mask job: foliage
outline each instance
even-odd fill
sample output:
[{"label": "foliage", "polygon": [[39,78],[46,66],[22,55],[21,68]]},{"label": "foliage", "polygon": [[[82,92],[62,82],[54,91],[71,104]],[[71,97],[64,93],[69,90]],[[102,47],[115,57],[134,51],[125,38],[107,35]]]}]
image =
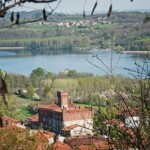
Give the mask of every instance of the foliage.
[{"label": "foliage", "polygon": [[39,78],[43,78],[45,75],[46,74],[44,69],[40,67],[38,67],[38,68],[33,70],[31,74],[31,77],[34,75],[38,77]]},{"label": "foliage", "polygon": [[7,150],[11,150],[9,149],[13,150],[20,149],[24,150],[28,149],[32,150],[39,149],[46,149],[47,145],[48,144],[46,139],[42,137],[40,133],[35,133],[31,136],[30,132],[27,130],[11,126],[9,128],[9,126],[5,128],[0,130],[0,149]]},{"label": "foliage", "polygon": [[[20,109],[19,107],[19,113],[21,113],[24,117],[25,118],[33,115],[37,113],[37,112],[34,105],[32,104],[30,105],[21,107]],[[21,118],[20,117],[20,119],[21,119]],[[22,117],[22,119],[23,119],[23,118]]]},{"label": "foliage", "polygon": [[47,97],[49,92],[50,92],[51,88],[48,84],[46,84],[43,91],[43,97],[46,98]]},{"label": "foliage", "polygon": [[[135,84],[131,83],[130,85],[126,86],[130,94],[130,96],[129,97],[120,92],[118,88],[116,88],[116,93],[115,101],[113,101],[112,105],[108,105],[105,112],[99,107],[96,114],[94,118],[94,124],[96,131],[97,132],[101,135],[103,135],[107,136],[108,141],[110,145],[110,150],[113,146],[117,149],[127,149],[131,148],[140,150],[141,149],[146,150],[148,149],[150,145],[149,140],[150,134],[149,133],[150,123],[149,125],[150,116],[148,115],[150,112],[149,102],[150,94],[150,84],[149,71],[148,67],[149,61],[144,60],[144,65],[140,65],[136,63],[136,69],[134,70],[127,70],[133,73]],[[126,121],[125,119],[129,117],[132,121],[131,120],[130,123],[132,122],[132,126],[128,126]],[[139,116],[139,121],[137,121],[133,118]],[[115,82],[116,81],[114,77],[113,82]],[[146,70],[144,66],[148,66],[146,68]]]},{"label": "foliage", "polygon": [[[94,99],[95,96],[100,94],[104,91],[110,90],[111,89],[115,91],[115,92],[119,90],[126,93],[130,95],[131,91],[132,91],[131,87],[134,87],[136,84],[135,80],[126,77],[120,76],[115,76],[113,77],[115,81],[116,82],[112,82],[110,76],[94,76],[91,74],[87,74],[79,73],[74,70],[69,70],[71,71],[66,74],[62,73],[56,74],[49,73],[42,68],[38,69],[34,69],[38,72],[34,71],[33,70],[30,77],[26,77],[21,75],[13,74],[8,74],[7,81],[8,86],[11,93],[16,93],[16,91],[24,89],[27,89],[27,98],[31,98],[32,100],[32,97],[35,92],[42,98],[47,99],[49,94],[51,95],[52,94],[55,98],[55,94],[57,90],[64,90],[68,91],[68,92],[72,98],[84,100]],[[93,97],[88,97],[91,96]]]},{"label": "foliage", "polygon": [[34,87],[31,85],[30,84],[27,88],[27,92],[26,97],[32,99],[33,97],[34,92],[35,93]]}]

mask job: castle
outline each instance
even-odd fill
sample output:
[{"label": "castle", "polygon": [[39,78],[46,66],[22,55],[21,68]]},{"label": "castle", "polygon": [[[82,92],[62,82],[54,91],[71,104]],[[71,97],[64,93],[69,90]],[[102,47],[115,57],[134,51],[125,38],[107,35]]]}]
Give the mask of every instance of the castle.
[{"label": "castle", "polygon": [[57,93],[58,101],[56,104],[46,105],[48,106],[43,106],[39,107],[38,112],[39,117],[39,121],[44,129],[50,129],[54,132],[58,134],[60,134],[64,136],[75,136],[88,135],[92,135],[93,133],[93,109],[91,108],[82,108],[73,104],[68,102],[68,93],[65,91],[58,91]]}]

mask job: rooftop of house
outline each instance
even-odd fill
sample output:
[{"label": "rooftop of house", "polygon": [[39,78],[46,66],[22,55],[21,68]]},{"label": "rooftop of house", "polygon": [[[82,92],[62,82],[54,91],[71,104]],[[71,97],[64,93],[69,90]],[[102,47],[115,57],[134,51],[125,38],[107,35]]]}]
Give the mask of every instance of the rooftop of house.
[{"label": "rooftop of house", "polygon": [[102,123],[105,125],[116,125],[120,127],[124,127],[125,125],[126,124],[118,119],[109,119],[111,120],[107,120]]},{"label": "rooftop of house", "polygon": [[12,130],[16,130],[21,132],[22,131],[26,129],[24,128],[22,128],[15,125],[9,125],[7,126],[6,126],[2,128],[0,128],[0,130],[4,130],[7,129]]},{"label": "rooftop of house", "polygon": [[76,112],[87,111],[91,111],[91,107],[87,108],[86,106],[86,108],[82,108],[82,107],[71,104],[68,104],[68,109],[64,108],[65,109],[61,109],[61,107],[60,107],[56,104],[50,104],[52,105],[40,106],[39,109],[42,110],[52,110],[58,112],[62,112],[62,111],[70,113],[69,112],[71,113]]},{"label": "rooftop of house", "polygon": [[121,110],[121,112],[119,112],[115,115],[121,115],[127,117],[139,116],[140,114],[140,110],[137,108],[127,108],[129,109]]},{"label": "rooftop of house", "polygon": [[68,144],[58,141],[53,144],[53,149],[56,150],[71,150],[71,148]]},{"label": "rooftop of house", "polygon": [[45,130],[40,131],[41,134],[48,140],[48,139],[53,137],[55,135],[53,134],[55,133],[51,132]]},{"label": "rooftop of house", "polygon": [[66,139],[65,142],[66,143],[72,148],[74,148],[78,146],[79,148],[79,149],[83,150],[94,149],[109,149],[108,141],[104,138],[102,137],[81,137],[83,138],[77,137],[79,138],[72,138],[74,139],[70,138]]},{"label": "rooftop of house", "polygon": [[69,131],[79,126],[78,124],[74,124],[63,128],[62,130],[67,131]]},{"label": "rooftop of house", "polygon": [[140,114],[140,110],[137,108],[131,108],[133,109],[130,108],[129,110],[125,110],[125,115],[126,117],[135,116],[139,116]]},{"label": "rooftop of house", "polygon": [[2,119],[4,123],[8,122],[9,124],[14,123],[15,124],[19,123],[19,121],[13,118],[9,117],[5,115],[4,116],[3,114]]},{"label": "rooftop of house", "polygon": [[36,114],[34,115],[33,115],[27,118],[28,119],[32,122],[38,122],[39,120],[39,116],[40,115]]}]

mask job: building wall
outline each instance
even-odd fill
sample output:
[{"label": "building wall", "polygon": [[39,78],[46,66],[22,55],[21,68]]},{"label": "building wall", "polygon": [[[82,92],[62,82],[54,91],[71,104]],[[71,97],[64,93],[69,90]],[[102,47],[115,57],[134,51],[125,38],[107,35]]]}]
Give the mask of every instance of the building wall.
[{"label": "building wall", "polygon": [[63,124],[64,126],[68,126],[72,125],[77,124],[89,129],[93,130],[93,119],[84,119],[80,120],[76,120],[68,121],[64,121]]},{"label": "building wall", "polygon": [[88,128],[92,128],[93,124],[92,117],[93,117],[92,115],[92,111],[88,110],[84,111],[66,111],[58,112],[50,110],[41,110],[40,108],[39,113],[39,122],[42,123],[43,127],[46,129],[50,128],[54,130],[55,131],[59,132],[61,128],[65,126],[69,126],[74,124],[78,124],[82,126],[84,126]]},{"label": "building wall", "polygon": [[80,126],[79,126],[71,130],[70,131],[70,136],[84,136],[89,134],[92,135],[92,131],[86,128],[84,128]]},{"label": "building wall", "polygon": [[126,117],[125,119],[125,123],[126,127],[135,128],[135,127],[139,127],[140,119],[140,117],[138,116],[134,116],[132,117]]},{"label": "building wall", "polygon": [[55,143],[54,142],[54,138],[52,137],[48,139],[49,144]]},{"label": "building wall", "polygon": [[39,121],[42,125],[44,129],[51,129],[56,132],[59,132],[62,127],[62,112],[58,112],[47,110],[39,110]]},{"label": "building wall", "polygon": [[67,110],[65,109],[60,112],[54,110],[44,109],[39,109],[39,113],[38,111],[39,117],[39,121],[44,129],[51,129],[51,131],[53,131],[57,133],[61,133],[61,129],[64,127],[72,125],[77,124],[89,129],[93,130],[93,113],[91,109],[83,109]]}]

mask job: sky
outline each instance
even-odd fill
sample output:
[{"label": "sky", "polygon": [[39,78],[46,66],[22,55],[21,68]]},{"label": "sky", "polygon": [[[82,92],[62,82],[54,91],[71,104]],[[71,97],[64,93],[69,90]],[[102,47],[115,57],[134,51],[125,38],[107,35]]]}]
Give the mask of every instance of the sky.
[{"label": "sky", "polygon": [[[96,11],[100,12],[101,11],[107,11],[111,3],[112,3],[113,7],[113,10],[130,10],[145,9],[149,9],[150,11],[150,0],[133,0],[133,2],[132,2],[129,0],[98,0],[98,4],[95,10]],[[62,1],[59,6],[55,12],[67,12],[69,13],[82,12],[83,10],[84,5],[85,1],[86,1],[85,10],[87,12],[91,12],[92,9],[96,0],[66,0],[62,0]],[[29,3],[19,8],[14,8],[17,10],[24,10],[28,11],[37,10],[45,8],[48,11],[50,11],[50,8],[51,7],[54,8],[57,4],[57,2],[54,2],[50,4],[50,7],[49,8],[48,4],[33,4]]]}]

